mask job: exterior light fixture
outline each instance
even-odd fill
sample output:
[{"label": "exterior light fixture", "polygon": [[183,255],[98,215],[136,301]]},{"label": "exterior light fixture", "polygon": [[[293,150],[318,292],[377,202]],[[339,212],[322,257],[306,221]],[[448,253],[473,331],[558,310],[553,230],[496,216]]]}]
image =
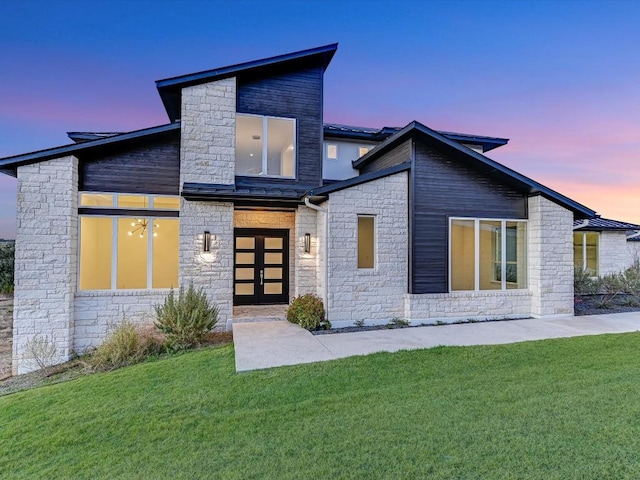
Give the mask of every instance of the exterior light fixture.
[{"label": "exterior light fixture", "polygon": [[306,253],[310,253],[311,247],[311,237],[310,233],[305,233],[304,238],[304,252]]},{"label": "exterior light fixture", "polygon": [[210,252],[211,246],[211,235],[209,231],[204,231],[203,240],[203,252]]}]

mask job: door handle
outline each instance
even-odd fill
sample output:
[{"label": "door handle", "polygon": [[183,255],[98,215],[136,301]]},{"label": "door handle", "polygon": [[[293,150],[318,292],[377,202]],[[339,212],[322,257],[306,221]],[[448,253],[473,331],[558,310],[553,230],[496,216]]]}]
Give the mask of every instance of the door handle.
[{"label": "door handle", "polygon": [[264,272],[265,271],[261,269],[260,272],[260,283],[261,287],[263,284]]}]

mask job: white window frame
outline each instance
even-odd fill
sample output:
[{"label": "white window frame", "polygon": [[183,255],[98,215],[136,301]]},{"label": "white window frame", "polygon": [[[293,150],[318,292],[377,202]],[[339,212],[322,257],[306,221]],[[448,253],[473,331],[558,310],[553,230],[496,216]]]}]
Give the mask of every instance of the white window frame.
[{"label": "white window frame", "polygon": [[[378,223],[375,214],[357,214],[356,227],[356,253],[355,257],[356,267],[359,272],[375,271],[378,266],[377,251],[378,253],[378,231],[377,233]],[[359,267],[358,264],[359,242],[359,231],[358,224],[360,218],[373,218],[373,267]]]},{"label": "white window frame", "polygon": [[[482,218],[476,217],[449,217],[448,228],[448,289],[449,293],[470,291],[479,292],[489,291],[526,290],[529,288],[530,269],[529,260],[529,223],[527,219]],[[451,251],[452,247],[452,236],[451,234],[452,222],[457,220],[466,221],[474,221],[474,290],[452,290],[452,255]],[[501,222],[501,290],[480,290],[480,221],[485,222]],[[506,224],[509,222],[520,222],[526,224],[526,236],[525,240],[527,248],[526,249],[527,278],[526,287],[520,288],[506,289]]]},{"label": "white window frame", "polygon": [[[78,191],[78,208],[99,209],[107,209],[114,210],[112,209],[125,210],[155,210],[154,201],[156,197],[165,198],[174,198],[180,200],[181,196],[177,195],[152,194],[136,193],[112,192],[105,191]],[[82,205],[81,202],[83,193],[85,195],[111,195],[113,199],[112,205],[102,206]],[[141,207],[131,206],[133,207],[118,206],[118,200],[120,196],[130,196],[147,197],[148,201],[148,207]],[[178,211],[180,210],[178,209],[163,208],[159,210]]]},{"label": "white window frame", "polygon": [[[368,153],[373,147],[372,145],[358,145],[358,158],[360,158]],[[362,154],[360,153],[362,149],[363,149],[367,150]]]},{"label": "white window frame", "polygon": [[[290,117],[284,117],[250,114],[237,112],[235,116],[255,117],[262,118],[262,160],[261,167],[263,173],[257,174],[253,174],[245,173],[241,174],[235,173],[235,164],[234,167],[234,172],[236,176],[249,177],[272,178],[293,179],[297,179],[297,163],[298,159],[297,142],[297,119]],[[293,150],[294,154],[293,163],[293,176],[271,175],[267,175],[268,167],[268,119],[287,120],[291,120],[293,123]]]},{"label": "white window frame", "polygon": [[587,248],[586,239],[587,233],[593,233],[597,234],[598,242],[597,241],[596,251],[597,259],[596,257],[597,266],[595,274],[593,277],[594,278],[598,276],[600,271],[600,244],[601,236],[600,232],[592,231],[583,231],[575,232],[574,230],[573,234],[582,234],[582,252],[583,256],[582,261],[582,269],[587,272]]}]

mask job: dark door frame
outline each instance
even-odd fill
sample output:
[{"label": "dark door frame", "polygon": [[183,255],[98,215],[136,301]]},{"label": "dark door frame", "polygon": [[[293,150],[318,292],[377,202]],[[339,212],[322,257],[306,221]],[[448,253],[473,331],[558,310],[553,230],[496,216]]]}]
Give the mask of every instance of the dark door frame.
[{"label": "dark door frame", "polygon": [[[256,305],[289,304],[289,229],[234,228],[234,234],[233,295],[233,305]],[[271,265],[264,263],[264,253],[271,251],[264,247],[264,237],[277,237],[283,239],[283,248],[272,250],[276,252],[282,251],[282,294],[265,294],[263,290],[263,284],[274,283],[263,277],[264,269]],[[255,237],[255,249],[237,249],[236,244],[236,237]],[[235,295],[236,283],[254,283],[254,295]],[[254,264],[236,264],[236,254],[238,252],[255,252]],[[236,280],[236,268],[250,268],[254,268],[254,280]],[[272,264],[276,268],[281,265]]]}]

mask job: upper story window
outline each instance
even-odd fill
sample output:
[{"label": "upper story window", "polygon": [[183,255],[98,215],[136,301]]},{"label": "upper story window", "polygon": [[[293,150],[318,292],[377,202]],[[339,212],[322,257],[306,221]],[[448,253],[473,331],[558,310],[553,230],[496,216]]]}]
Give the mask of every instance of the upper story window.
[{"label": "upper story window", "polygon": [[599,256],[599,234],[596,232],[574,232],[573,236],[574,256],[574,265],[583,269],[588,272],[591,276],[598,276]]},{"label": "upper story window", "polygon": [[134,209],[138,210],[142,209],[165,210],[179,210],[180,206],[180,197],[176,196],[145,195],[114,193],[94,193],[80,192],[79,207],[102,208]]},{"label": "upper story window", "polygon": [[358,151],[358,158],[359,158],[363,156],[369,152],[373,147],[371,146],[359,146]]},{"label": "upper story window", "polygon": [[296,136],[296,124],[295,119],[242,114],[236,114],[236,148],[235,171],[236,175],[263,176],[274,177],[295,178],[296,148],[295,142]]},{"label": "upper story window", "polygon": [[338,146],[335,144],[328,144],[326,145],[327,151],[327,158],[330,159],[337,159],[338,157]]}]

